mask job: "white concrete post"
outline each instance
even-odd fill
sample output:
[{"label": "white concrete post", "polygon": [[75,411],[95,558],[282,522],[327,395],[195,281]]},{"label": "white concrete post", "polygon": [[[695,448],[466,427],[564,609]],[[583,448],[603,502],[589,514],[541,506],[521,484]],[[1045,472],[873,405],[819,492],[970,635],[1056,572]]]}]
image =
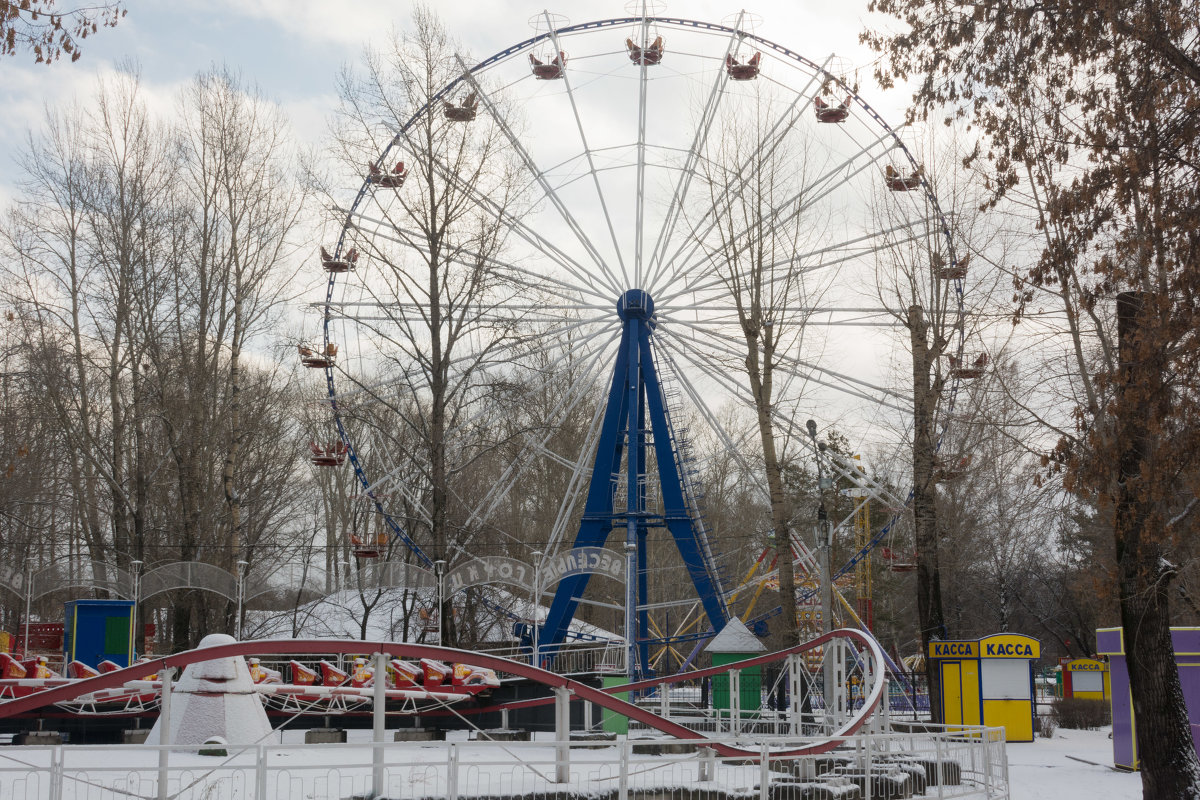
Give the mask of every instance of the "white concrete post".
[{"label": "white concrete post", "polygon": [[872,739],[869,726],[864,729],[863,741],[864,753],[864,764],[866,777],[865,782],[865,796],[864,800],[871,800],[872,796]]},{"label": "white concrete post", "polygon": [[628,800],[629,796],[629,778],[631,747],[629,740],[625,739],[620,742],[619,772],[618,795],[618,800]]},{"label": "white concrete post", "polygon": [[698,780],[701,782],[706,782],[714,780],[715,770],[715,750],[710,747],[705,747],[700,749],[700,757]]},{"label": "white concrete post", "polygon": [[740,669],[731,669],[729,673],[731,704],[730,731],[735,735],[740,734],[741,720]]},{"label": "white concrete post", "polygon": [[173,667],[160,670],[161,691],[159,721],[160,733],[159,741],[157,799],[162,800],[168,800],[168,778],[169,758],[171,739],[171,700],[173,676]]},{"label": "white concrete post", "polygon": [[945,775],[945,770],[943,765],[942,742],[944,730],[934,734],[935,748],[935,774],[937,782],[937,794],[938,800],[943,800],[945,793],[944,779]]},{"label": "white concrete post", "polygon": [[668,684],[662,682],[659,686],[659,700],[660,708],[659,715],[665,719],[670,719],[670,708]]},{"label": "white concrete post", "polygon": [[760,790],[759,795],[761,800],[769,800],[770,794],[770,752],[768,743],[761,744],[760,769]]},{"label": "white concrete post", "polygon": [[459,754],[456,743],[450,743],[447,766],[448,766],[447,783],[447,800],[458,800],[458,786],[459,772],[458,768]]},{"label": "white concrete post", "polygon": [[50,796],[50,800],[62,800],[65,771],[65,766],[64,762],[65,756],[62,745],[57,745],[51,754]]},{"label": "white concrete post", "polygon": [[375,666],[373,680],[373,774],[372,797],[382,797],[384,786],[384,741],[386,730],[386,686],[387,654],[380,652],[375,654]]},{"label": "white concrete post", "polygon": [[801,735],[803,731],[802,708],[802,701],[803,679],[800,668],[800,655],[792,654],[787,657],[787,665],[789,685],[789,710],[792,735]]},{"label": "white concrete post", "polygon": [[255,800],[266,800],[267,796],[267,758],[266,745],[260,744],[257,746],[256,759],[256,781]]},{"label": "white concrete post", "polygon": [[557,783],[564,784],[570,782],[570,690],[566,687],[555,687],[555,724],[556,746],[556,768],[555,779]]}]

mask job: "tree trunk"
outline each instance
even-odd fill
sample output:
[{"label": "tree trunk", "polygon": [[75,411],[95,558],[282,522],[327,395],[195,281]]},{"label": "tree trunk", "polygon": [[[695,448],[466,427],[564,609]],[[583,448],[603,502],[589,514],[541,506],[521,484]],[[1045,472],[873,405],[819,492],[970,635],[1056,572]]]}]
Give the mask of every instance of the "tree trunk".
[{"label": "tree trunk", "polygon": [[930,641],[945,638],[946,634],[941,592],[935,486],[935,447],[932,427],[936,393],[930,386],[931,356],[928,338],[929,328],[920,306],[914,305],[908,309],[908,326],[911,339],[913,367],[914,426],[912,447],[913,465],[913,508],[917,571],[917,601],[922,653],[926,658],[931,718],[936,724],[943,721],[940,674],[929,667],[928,653]]},{"label": "tree trunk", "polygon": [[1165,522],[1158,504],[1149,497],[1141,470],[1152,463],[1152,433],[1160,424],[1169,402],[1163,379],[1166,356],[1162,347],[1155,346],[1144,326],[1148,294],[1127,291],[1117,297],[1120,374],[1115,416],[1119,474],[1114,509],[1114,533],[1119,570],[1121,615],[1135,720],[1145,799],[1192,798],[1200,796],[1200,760],[1196,755],[1170,633],[1169,590],[1176,568],[1166,559],[1161,529]]}]

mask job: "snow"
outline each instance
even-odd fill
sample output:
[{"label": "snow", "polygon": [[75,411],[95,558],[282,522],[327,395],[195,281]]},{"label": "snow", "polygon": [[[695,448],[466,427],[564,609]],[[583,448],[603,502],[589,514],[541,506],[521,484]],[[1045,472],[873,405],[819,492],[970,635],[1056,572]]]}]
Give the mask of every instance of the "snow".
[{"label": "snow", "polygon": [[[271,741],[274,734],[243,657],[232,657],[188,664],[172,690],[168,742],[174,744],[201,744],[217,736],[230,743],[249,744]],[[210,634],[200,642],[199,647],[205,648],[235,643],[236,639],[225,634]],[[155,723],[147,737],[146,744],[157,744],[162,741],[161,717]]]},{"label": "snow", "polygon": [[[1058,730],[1052,738],[1007,746],[1011,799],[1018,800],[1130,800],[1141,797],[1140,776],[1111,769],[1111,742],[1106,731]],[[303,731],[276,732],[263,742],[269,746],[266,800],[291,800],[297,797],[345,797],[370,788],[370,730],[350,730],[348,744],[302,747]],[[450,738],[457,748],[461,797],[554,790],[554,751],[548,734],[540,734],[534,743],[487,744],[469,741],[465,732],[453,732]],[[90,792],[88,783],[118,787],[145,797],[154,797],[156,752],[145,747],[63,747],[64,798],[117,797],[124,795]],[[387,786],[392,797],[434,797],[445,791],[445,767],[448,751],[445,744],[389,745],[385,750]],[[256,750],[242,751],[231,745],[228,758],[198,756],[194,750],[171,753],[171,781],[230,781],[202,794],[215,800],[242,796],[231,788],[252,784]],[[17,799],[49,797],[28,782],[31,767],[44,773],[51,761],[52,748],[0,747],[0,797]],[[698,763],[693,756],[637,758],[630,771],[631,789],[696,784]],[[600,793],[615,787],[617,774],[613,747],[594,750],[574,750],[571,754],[572,791]],[[753,797],[760,772],[754,764],[730,763],[719,766],[705,787]]]},{"label": "snow", "polygon": [[746,626],[738,617],[732,617],[713,640],[704,648],[706,652],[713,653],[745,654],[766,652],[766,647]]},{"label": "snow", "polygon": [[1140,775],[1114,769],[1110,727],[1096,731],[1058,729],[1052,739],[1038,739],[1031,743],[1016,743],[1007,745],[1012,800],[1132,800],[1143,797]]},{"label": "snow", "polygon": [[[278,612],[248,611],[244,639],[322,637],[435,643],[437,634],[424,634],[417,609],[436,606],[436,596],[427,590],[391,589],[366,591],[367,600],[373,604],[371,612],[366,611],[363,595],[356,591],[343,590],[288,610]],[[520,618],[528,619],[531,606],[529,599],[514,595],[499,587],[490,587],[492,602]],[[513,619],[498,614],[479,634],[481,641],[499,644],[515,641],[512,632]],[[568,628],[571,632],[602,639],[622,640],[617,634],[574,619]],[[538,605],[538,618],[545,619],[546,608]],[[365,631],[361,623],[366,615]]]}]

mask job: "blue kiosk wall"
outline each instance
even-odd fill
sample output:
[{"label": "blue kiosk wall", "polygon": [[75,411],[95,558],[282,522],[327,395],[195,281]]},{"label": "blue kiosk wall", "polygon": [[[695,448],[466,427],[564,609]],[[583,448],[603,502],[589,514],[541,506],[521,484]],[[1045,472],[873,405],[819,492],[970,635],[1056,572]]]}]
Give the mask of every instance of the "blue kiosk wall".
[{"label": "blue kiosk wall", "polygon": [[109,660],[123,667],[131,665],[134,645],[133,601],[85,599],[66,602],[65,607],[64,647],[66,662],[77,660],[94,667],[101,661]]}]

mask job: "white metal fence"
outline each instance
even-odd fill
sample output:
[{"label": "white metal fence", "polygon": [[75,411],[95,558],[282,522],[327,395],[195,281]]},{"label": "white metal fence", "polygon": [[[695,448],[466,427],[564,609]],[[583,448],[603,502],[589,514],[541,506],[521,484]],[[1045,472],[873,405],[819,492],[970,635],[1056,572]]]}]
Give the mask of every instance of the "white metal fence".
[{"label": "white metal fence", "polygon": [[199,755],[196,748],[123,746],[0,747],[0,797],[13,800],[159,800],[282,800],[369,797],[409,800],[510,797],[627,799],[634,795],[679,798],[726,796],[756,798],[838,796],[837,787],[858,786],[857,796],[869,800],[900,796],[995,799],[1008,797],[1008,777],[1002,729],[967,729],[861,735],[832,753],[816,756],[778,758],[771,754],[802,743],[794,739],[769,739],[737,745],[754,749],[759,757],[720,758],[702,743],[682,745],[672,740],[657,740],[657,754],[651,740],[621,739],[615,742],[573,743],[548,740],[509,743],[482,741],[325,745],[263,745],[228,749],[226,755]]}]

